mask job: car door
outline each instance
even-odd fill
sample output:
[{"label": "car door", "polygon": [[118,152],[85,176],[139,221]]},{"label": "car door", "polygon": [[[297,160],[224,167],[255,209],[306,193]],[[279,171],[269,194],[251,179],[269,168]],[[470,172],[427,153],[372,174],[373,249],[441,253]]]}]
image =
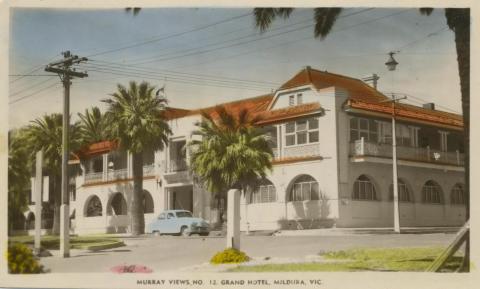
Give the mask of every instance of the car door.
[{"label": "car door", "polygon": [[177,220],[175,214],[172,212],[167,212],[165,223],[166,233],[176,233],[179,231],[177,230],[176,229],[176,222]]},{"label": "car door", "polygon": [[165,213],[161,213],[157,218],[152,224],[151,229],[151,231],[157,231],[161,233],[165,233],[164,229],[164,225],[166,217],[166,215]]}]

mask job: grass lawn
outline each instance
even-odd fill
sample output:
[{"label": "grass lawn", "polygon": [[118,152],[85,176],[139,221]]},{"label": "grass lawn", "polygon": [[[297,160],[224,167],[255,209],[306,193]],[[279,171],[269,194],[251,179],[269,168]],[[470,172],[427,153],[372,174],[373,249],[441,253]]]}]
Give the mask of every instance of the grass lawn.
[{"label": "grass lawn", "polygon": [[[109,236],[94,235],[90,236],[75,236],[70,238],[70,249],[84,249],[101,248],[104,246],[121,246],[124,244],[119,239]],[[58,250],[60,245],[59,244],[59,236],[41,236],[41,246],[46,249],[53,250]],[[9,243],[21,243],[29,245],[34,245],[34,236],[15,236],[13,237],[9,237]]]},{"label": "grass lawn", "polygon": [[[276,264],[255,265],[249,266],[241,265],[228,271],[231,272],[282,272],[305,271],[403,271],[425,271],[436,257],[442,252],[443,248],[439,247],[425,247],[421,248],[405,248],[359,249],[354,249],[343,251],[337,251],[321,254],[327,262]],[[453,256],[446,267],[446,271],[454,271],[460,264],[462,260],[462,256]]]}]

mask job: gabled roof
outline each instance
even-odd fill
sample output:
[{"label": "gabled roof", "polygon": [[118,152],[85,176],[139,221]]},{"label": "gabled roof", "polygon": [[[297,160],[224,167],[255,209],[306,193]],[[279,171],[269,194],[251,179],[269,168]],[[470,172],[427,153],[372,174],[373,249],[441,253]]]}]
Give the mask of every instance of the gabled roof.
[{"label": "gabled roof", "polygon": [[278,91],[312,84],[317,90],[334,86],[349,90],[350,98],[373,102],[377,102],[388,99],[386,96],[361,80],[325,71],[316,70],[307,66],[286,82],[278,89]]}]

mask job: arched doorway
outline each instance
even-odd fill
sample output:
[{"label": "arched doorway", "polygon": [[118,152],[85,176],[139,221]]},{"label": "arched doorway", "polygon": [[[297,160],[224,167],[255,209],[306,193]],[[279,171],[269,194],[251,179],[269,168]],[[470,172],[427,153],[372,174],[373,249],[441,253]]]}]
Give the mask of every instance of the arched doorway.
[{"label": "arched doorway", "polygon": [[110,200],[110,204],[107,208],[107,215],[127,215],[127,204],[123,194],[122,194],[118,192],[112,196]]}]

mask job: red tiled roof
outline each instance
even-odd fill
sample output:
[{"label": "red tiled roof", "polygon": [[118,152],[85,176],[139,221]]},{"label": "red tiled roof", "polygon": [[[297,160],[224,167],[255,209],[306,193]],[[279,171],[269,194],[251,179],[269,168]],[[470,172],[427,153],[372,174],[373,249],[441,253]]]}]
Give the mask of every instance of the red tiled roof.
[{"label": "red tiled roof", "polygon": [[168,107],[165,111],[165,117],[167,120],[184,117],[184,116],[188,115],[191,111],[186,109],[182,109],[178,108]]},{"label": "red tiled roof", "polygon": [[278,90],[282,90],[306,85],[313,84],[316,89],[320,89],[335,86],[348,90],[351,98],[356,99],[360,99],[365,101],[376,102],[387,99],[387,97],[361,80],[329,72],[314,69],[307,67],[299,72],[293,77],[282,85]]},{"label": "red tiled roof", "polygon": [[[419,120],[441,124],[453,126],[461,128],[463,127],[463,121],[462,116],[455,114],[434,110],[426,109],[424,108],[406,104],[400,104],[395,105],[395,113],[397,116],[406,118],[414,120]],[[373,103],[365,102],[360,100],[350,99],[346,105],[353,108],[369,111],[387,114],[391,115],[393,111],[391,104],[385,103]]]},{"label": "red tiled roof", "polygon": [[251,98],[220,104],[202,109],[192,110],[186,115],[194,115],[201,114],[203,111],[211,116],[215,116],[215,108],[220,105],[225,106],[226,109],[234,114],[239,112],[243,109],[248,109],[250,113],[257,113],[267,110],[268,106],[273,98],[273,94],[266,94],[268,95],[263,95]]},{"label": "red tiled roof", "polygon": [[264,111],[260,113],[261,119],[257,124],[261,125],[294,118],[308,114],[321,111],[322,109],[320,103],[315,102],[296,106],[279,109],[276,110]]},{"label": "red tiled roof", "polygon": [[108,152],[117,148],[118,146],[117,142],[113,141],[107,141],[109,140],[105,141],[94,143],[90,145],[86,148],[78,152],[78,155],[82,157],[91,156],[101,154]]}]

